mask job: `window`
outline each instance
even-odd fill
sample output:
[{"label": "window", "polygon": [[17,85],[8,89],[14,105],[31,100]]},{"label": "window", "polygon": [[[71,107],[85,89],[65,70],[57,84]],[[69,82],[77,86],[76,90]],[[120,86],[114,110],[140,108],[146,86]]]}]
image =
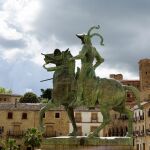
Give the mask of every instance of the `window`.
[{"label": "window", "polygon": [[97,129],[98,126],[91,126],[90,129],[91,133],[92,132]]},{"label": "window", "polygon": [[77,134],[78,136],[82,136],[82,127],[81,126],[77,126]]},{"label": "window", "polygon": [[27,119],[27,113],[22,113],[22,119]]},{"label": "window", "polygon": [[81,113],[75,113],[75,118],[76,122],[81,122],[82,121],[81,117]]},{"label": "window", "polygon": [[135,112],[135,117],[134,115],[135,119],[137,116],[137,112]]},{"label": "window", "polygon": [[145,143],[143,143],[143,150],[145,150]]},{"label": "window", "polygon": [[114,119],[117,119],[117,114],[114,114]]},{"label": "window", "polygon": [[140,110],[139,112],[139,118],[141,115]]},{"label": "window", "polygon": [[145,129],[143,124],[142,129],[143,133],[144,132],[144,128]]},{"label": "window", "polygon": [[137,150],[139,150],[139,144],[137,144],[136,149]]},{"label": "window", "polygon": [[43,115],[43,118],[45,118],[45,112]]},{"label": "window", "polygon": [[127,133],[128,131],[128,127],[126,125],[125,130]]},{"label": "window", "polygon": [[13,113],[12,112],[8,112],[8,119],[13,119]]},{"label": "window", "polygon": [[91,116],[91,122],[98,122],[98,114],[96,113],[92,113]]},{"label": "window", "polygon": [[150,108],[148,111],[148,117],[150,117]]},{"label": "window", "polygon": [[60,113],[55,113],[55,118],[60,118]]},{"label": "window", "polygon": [[131,94],[129,93],[127,93],[127,97],[130,98],[131,96]]},{"label": "window", "polygon": [[25,150],[31,150],[31,147],[27,147],[27,149]]},{"label": "window", "polygon": [[4,131],[4,126],[0,126],[0,133],[1,135]]}]

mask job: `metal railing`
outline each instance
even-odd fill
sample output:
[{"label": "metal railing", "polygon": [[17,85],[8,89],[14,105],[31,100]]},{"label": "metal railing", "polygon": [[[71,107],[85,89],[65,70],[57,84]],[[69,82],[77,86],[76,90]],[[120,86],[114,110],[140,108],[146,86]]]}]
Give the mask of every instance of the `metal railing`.
[{"label": "metal railing", "polygon": [[23,130],[19,131],[15,131],[9,130],[7,132],[7,136],[12,137],[18,138],[23,136],[24,135],[24,131]]}]

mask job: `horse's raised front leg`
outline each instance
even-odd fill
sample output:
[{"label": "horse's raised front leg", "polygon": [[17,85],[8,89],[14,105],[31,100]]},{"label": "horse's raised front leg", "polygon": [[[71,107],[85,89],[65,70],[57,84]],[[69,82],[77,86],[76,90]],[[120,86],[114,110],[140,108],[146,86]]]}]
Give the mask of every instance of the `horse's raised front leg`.
[{"label": "horse's raised front leg", "polygon": [[46,111],[47,111],[51,108],[55,107],[55,104],[51,102],[53,101],[51,100],[49,100],[49,101],[45,106],[40,109],[39,116],[39,130],[43,132],[44,132],[44,126],[43,121],[43,117]]},{"label": "horse's raised front leg", "polygon": [[110,120],[109,108],[108,108],[102,107],[104,108],[100,108],[100,112],[101,112],[103,117],[103,121],[101,125],[94,130],[93,133],[89,134],[88,138],[89,137],[99,137],[99,133],[106,125],[110,123],[111,119]]},{"label": "horse's raised front leg", "polygon": [[73,107],[71,107],[65,106],[65,110],[66,110],[69,118],[72,124],[73,129],[72,133],[69,133],[69,136],[76,136],[77,134],[77,128],[74,115],[74,111]]}]

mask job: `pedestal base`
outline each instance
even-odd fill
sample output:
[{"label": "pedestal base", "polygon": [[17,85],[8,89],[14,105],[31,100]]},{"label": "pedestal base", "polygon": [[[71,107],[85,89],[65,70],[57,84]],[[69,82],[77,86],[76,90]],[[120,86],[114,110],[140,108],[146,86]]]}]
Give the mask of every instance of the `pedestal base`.
[{"label": "pedestal base", "polygon": [[106,137],[96,138],[80,137],[65,137],[61,136],[63,137],[46,138],[48,139],[43,140],[41,149],[44,150],[133,150],[133,140],[132,138],[120,137],[111,137],[113,138]]}]

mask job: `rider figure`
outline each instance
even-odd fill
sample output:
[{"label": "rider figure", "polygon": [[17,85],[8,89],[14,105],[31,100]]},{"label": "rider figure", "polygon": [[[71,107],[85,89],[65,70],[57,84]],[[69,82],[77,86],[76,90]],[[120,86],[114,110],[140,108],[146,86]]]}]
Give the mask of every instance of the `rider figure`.
[{"label": "rider figure", "polygon": [[[76,103],[79,104],[83,102],[83,97],[84,99],[83,93],[84,87],[84,83],[88,82],[88,80],[92,79],[96,79],[95,70],[100,64],[104,62],[104,60],[100,55],[96,49],[96,48],[92,46],[91,38],[94,36],[96,36],[100,37],[101,41],[101,45],[105,45],[103,43],[103,39],[101,35],[97,33],[94,33],[90,35],[90,32],[94,29],[99,29],[99,25],[98,27],[93,26],[88,32],[88,34],[77,34],[77,37],[81,39],[83,46],[80,52],[79,51],[79,55],[75,56],[74,59],[81,59],[81,69],[79,74],[77,92],[77,98]],[[96,58],[96,62],[94,65],[93,63]]]}]

